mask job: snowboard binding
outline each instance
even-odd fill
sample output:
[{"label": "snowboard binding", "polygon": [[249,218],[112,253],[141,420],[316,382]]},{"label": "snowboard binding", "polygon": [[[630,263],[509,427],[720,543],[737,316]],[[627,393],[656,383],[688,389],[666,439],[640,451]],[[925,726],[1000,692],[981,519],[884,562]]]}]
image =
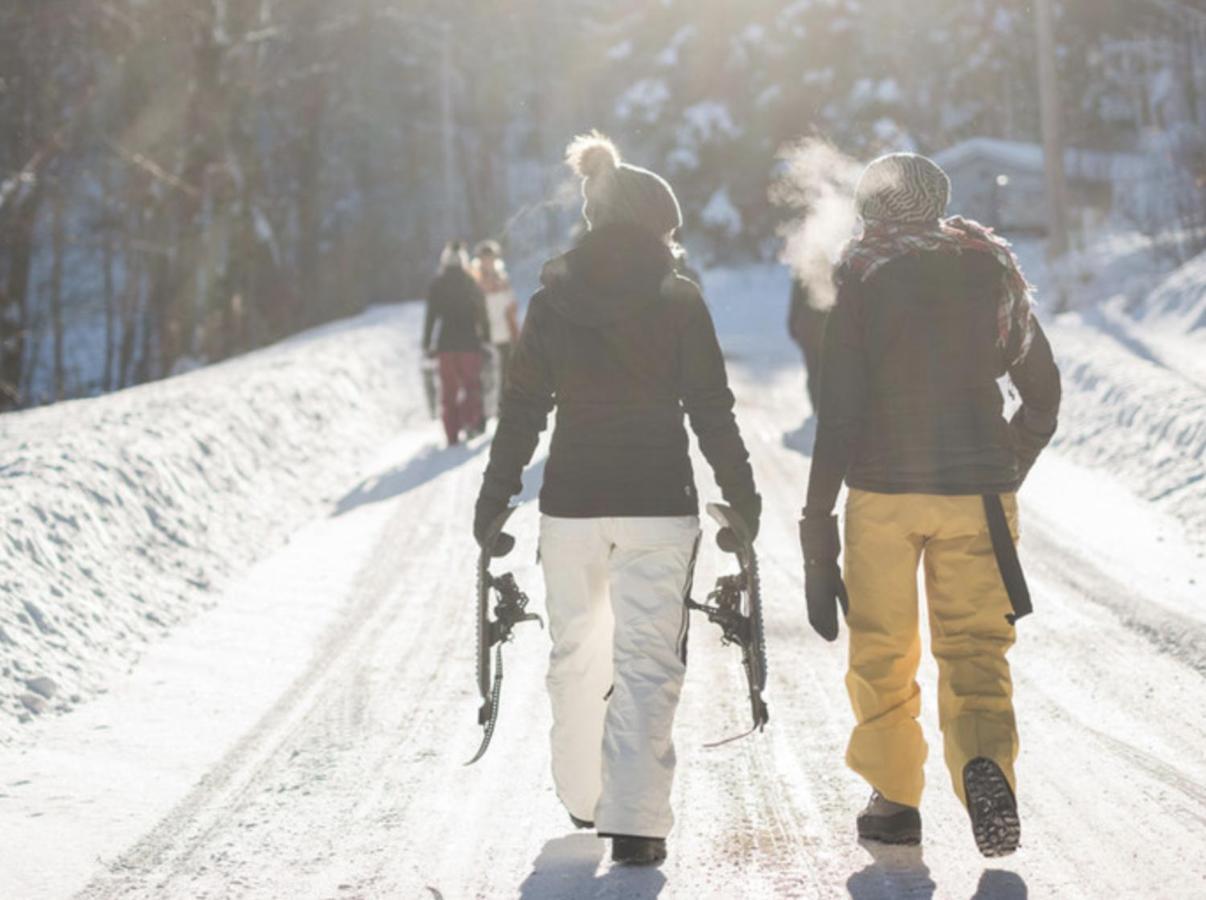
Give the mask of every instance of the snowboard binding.
[{"label": "snowboard binding", "polygon": [[[481,759],[490,745],[497,720],[503,676],[502,645],[512,640],[514,627],[519,623],[535,620],[543,627],[543,622],[538,614],[526,612],[529,599],[519,586],[510,572],[495,577],[489,570],[494,545],[515,508],[511,506],[492,523],[479,555],[477,578],[477,683],[482,702],[478,714],[478,721],[484,730],[482,741],[476,753],[465,765],[471,765]],[[493,619],[488,615],[491,592],[497,595]],[[491,648],[495,652],[492,663]]]},{"label": "snowboard binding", "polygon": [[705,746],[716,747],[763,729],[769,720],[768,708],[763,695],[766,686],[767,668],[758,564],[748,526],[732,508],[721,504],[708,504],[707,511],[721,528],[729,528],[737,540],[736,555],[741,569],[736,573],[718,576],[715,589],[710,592],[705,603],[699,603],[689,598],[687,602],[689,608],[703,612],[709,620],[721,628],[723,645],[735,644],[741,648],[743,669],[747,680],[753,725],[747,732]]}]

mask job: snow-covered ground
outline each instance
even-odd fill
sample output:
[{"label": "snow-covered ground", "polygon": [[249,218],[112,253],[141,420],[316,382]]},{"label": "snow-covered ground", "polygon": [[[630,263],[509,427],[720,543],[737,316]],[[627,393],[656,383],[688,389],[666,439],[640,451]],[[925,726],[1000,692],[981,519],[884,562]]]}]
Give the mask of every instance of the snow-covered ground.
[{"label": "snow-covered ground", "polygon": [[[680,759],[670,860],[659,870],[613,870],[600,840],[571,830],[546,773],[548,716],[541,677],[548,636],[530,626],[508,648],[502,718],[491,752],[472,769],[461,767],[478,742],[473,666],[471,508],[485,460],[486,440],[448,452],[424,412],[412,355],[416,309],[388,310],[245,360],[117,397],[41,411],[46,447],[74,438],[81,448],[64,460],[62,498],[107,483],[89,467],[100,435],[119,450],[148,429],[171,436],[172,396],[209,397],[213,440],[291,434],[293,473],[275,474],[280,444],[219,501],[198,481],[176,495],[216,510],[175,526],[225,589],[186,595],[191,615],[163,639],[156,625],[131,673],[96,675],[110,690],[64,716],[41,715],[18,727],[0,753],[0,896],[5,897],[772,897],[1186,897],[1206,895],[1206,610],[1201,601],[1206,571],[1193,483],[1161,499],[1147,469],[1158,452],[1169,484],[1202,463],[1200,446],[1126,405],[1154,383],[1152,401],[1177,424],[1202,427],[1201,384],[1162,371],[1132,346],[1082,317],[1051,323],[1068,384],[1061,447],[1041,460],[1023,494],[1023,552],[1038,612],[1023,622],[1013,658],[1022,749],[1019,765],[1023,850],[991,864],[979,858],[936,751],[928,761],[924,846],[910,851],[858,845],[852,820],[867,791],[841,762],[851,719],[843,690],[844,645],[824,643],[806,627],[795,534],[812,434],[797,357],[784,332],[788,283],[782,271],[760,268],[709,273],[706,286],[732,369],[741,420],[767,506],[760,546],[768,606],[771,722],[765,733],[710,751],[702,743],[737,731],[749,715],[736,655],[704,620],[694,622],[688,680],[676,730]],[[222,417],[260,393],[288,403],[306,373],[336,362],[348,367],[342,402],[326,406],[332,427],[260,429],[260,416]],[[110,578],[83,616],[129,601],[130,586],[164,577],[123,544],[106,551]],[[515,519],[520,549],[507,560],[538,608],[545,598],[534,560],[536,516],[531,503]],[[932,662],[922,668],[926,736],[938,748]],[[730,564],[708,543],[696,582],[702,588]],[[50,526],[35,516],[17,533],[40,546]],[[43,578],[30,555],[10,556],[23,579]],[[38,479],[0,479],[28,503]],[[307,523],[273,553],[265,543],[304,519]],[[273,512],[243,521],[230,509],[246,503]],[[30,425],[0,418],[0,440]],[[101,659],[80,639],[84,671]],[[131,481],[122,499],[151,503]],[[93,585],[71,569],[59,583]],[[529,498],[539,478],[539,461],[527,478]]]},{"label": "snow-covered ground", "polygon": [[224,364],[93,400],[76,401],[0,417],[0,629],[0,744],[12,737],[29,716],[65,710],[101,690],[168,629],[215,601],[232,574],[269,555],[294,531],[340,497],[378,447],[419,415],[413,396],[418,388],[416,309],[401,317],[396,309],[377,310]]},{"label": "snow-covered ground", "polygon": [[[1057,284],[1043,262],[1039,243],[1022,243],[1018,250],[1027,272],[1038,288],[1039,305],[1063,374],[1064,396],[1060,425],[1053,443],[1063,458],[1087,464],[1178,519],[1193,542],[1206,549],[1206,254],[1164,275],[1147,246],[1132,235],[1109,235],[1083,252],[1061,271],[1072,311],[1055,317],[1050,312]],[[1124,522],[1118,522],[1118,541],[1128,540],[1132,529]]]}]

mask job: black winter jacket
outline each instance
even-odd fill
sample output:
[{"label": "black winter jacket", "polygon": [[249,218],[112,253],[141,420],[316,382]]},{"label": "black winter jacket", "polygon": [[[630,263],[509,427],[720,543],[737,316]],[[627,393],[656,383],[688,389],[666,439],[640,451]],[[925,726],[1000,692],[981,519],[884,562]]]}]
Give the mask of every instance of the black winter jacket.
[{"label": "black winter jacket", "polygon": [[[1007,367],[1005,351],[997,345],[998,300],[1004,287],[1004,268],[988,254],[968,251],[961,254],[934,252],[911,254],[889,262],[864,283],[852,278],[842,285],[826,328],[822,365],[820,415],[808,491],[806,515],[831,513],[844,477],[849,486],[875,492],[956,495],[1015,491],[1055,431],[1060,400],[1060,381],[1049,343],[1035,319],[1031,349],[1019,363]],[[1009,423],[1003,418],[1003,399],[997,380],[1008,373],[1023,402]]]},{"label": "black winter jacket", "polygon": [[508,374],[501,414],[482,488],[482,502],[502,504],[521,490],[521,472],[530,460],[550,412],[556,407],[556,421],[540,499],[541,512],[558,517],[672,516],[697,514],[698,505],[684,424],[685,412],[726,500],[740,510],[759,503],[746,451],[733,414],[734,402],[710,314],[696,286],[673,273],[673,259],[663,242],[639,227],[612,225],[589,232],[575,249],[545,266],[541,289],[532,298]]},{"label": "black winter jacket", "polygon": [[[423,349],[439,352],[470,352],[482,350],[487,337],[489,328],[484,295],[472,276],[459,266],[451,266],[442,271],[431,283],[428,293],[423,339]],[[438,328],[436,343],[432,345],[433,332]]]}]

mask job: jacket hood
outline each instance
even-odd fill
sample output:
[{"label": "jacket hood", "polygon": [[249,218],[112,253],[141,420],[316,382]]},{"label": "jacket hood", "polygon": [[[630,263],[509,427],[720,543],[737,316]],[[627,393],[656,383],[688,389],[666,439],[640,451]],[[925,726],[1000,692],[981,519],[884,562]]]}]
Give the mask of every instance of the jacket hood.
[{"label": "jacket hood", "polygon": [[645,229],[636,226],[616,224],[594,229],[587,233],[573,250],[546,263],[540,281],[549,291],[551,305],[570,320],[578,324],[597,327],[632,318],[639,315],[660,298],[667,278],[673,278],[674,266],[670,250],[660,238]]}]

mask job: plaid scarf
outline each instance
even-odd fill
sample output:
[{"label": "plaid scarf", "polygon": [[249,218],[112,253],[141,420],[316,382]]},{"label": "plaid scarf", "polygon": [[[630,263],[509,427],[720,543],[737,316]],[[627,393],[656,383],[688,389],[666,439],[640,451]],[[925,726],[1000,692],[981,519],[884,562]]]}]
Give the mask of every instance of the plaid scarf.
[{"label": "plaid scarf", "polygon": [[1033,335],[1032,312],[1033,300],[1031,287],[1023,275],[1011,245],[988,228],[972,220],[955,216],[924,223],[873,220],[868,222],[862,236],[848,243],[842,254],[834,276],[838,285],[852,277],[863,283],[885,264],[907,254],[931,251],[957,253],[967,250],[987,253],[999,262],[1005,271],[1005,288],[999,300],[997,345],[1007,354],[1009,367],[1016,364],[1028,354]]}]

